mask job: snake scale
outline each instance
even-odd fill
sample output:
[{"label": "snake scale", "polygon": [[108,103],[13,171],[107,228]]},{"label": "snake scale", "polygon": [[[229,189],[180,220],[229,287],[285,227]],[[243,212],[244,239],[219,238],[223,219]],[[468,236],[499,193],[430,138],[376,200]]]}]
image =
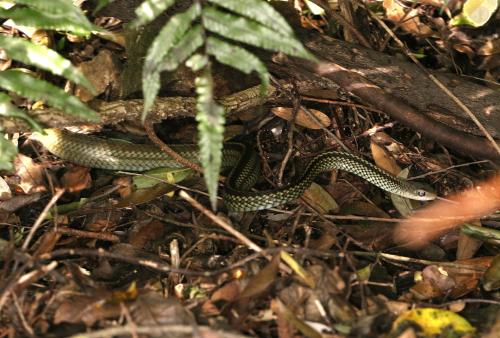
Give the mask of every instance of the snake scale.
[{"label": "snake scale", "polygon": [[[336,169],[347,171],[361,177],[383,190],[408,198],[422,201],[435,199],[437,195],[424,185],[395,177],[365,160],[350,153],[333,151],[325,152],[315,157],[307,166],[303,173],[299,175],[288,185],[277,189],[262,191],[251,191],[260,175],[260,166],[257,155],[253,150],[240,143],[225,143],[222,155],[223,169],[233,168],[225,184],[223,198],[228,209],[232,211],[252,211],[265,209],[284,204],[297,198],[308,188],[319,173]],[[144,171],[159,167],[182,168],[180,164],[153,145],[139,144],[134,144],[123,141],[104,139],[57,129],[46,129],[44,133],[34,133],[32,137],[37,140],[52,153],[61,158],[79,165],[97,168],[115,170]],[[186,145],[172,145],[171,147],[182,156],[198,164],[198,149],[196,145]]]}]

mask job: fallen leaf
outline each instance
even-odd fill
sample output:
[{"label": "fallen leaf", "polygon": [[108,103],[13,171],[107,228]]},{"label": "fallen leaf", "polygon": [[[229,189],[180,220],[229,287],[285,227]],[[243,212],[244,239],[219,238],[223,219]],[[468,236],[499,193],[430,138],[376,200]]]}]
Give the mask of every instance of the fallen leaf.
[{"label": "fallen leaf", "polygon": [[20,182],[19,187],[26,193],[38,192],[42,192],[46,191],[45,181],[44,176],[44,165],[36,163],[29,157],[22,154],[18,154],[14,162],[15,170],[16,174],[20,177]]},{"label": "fallen leaf", "polygon": [[[461,231],[459,235],[456,257],[458,260],[462,260],[472,258],[481,246],[483,242],[480,240],[472,237],[468,235]],[[481,223],[479,219],[471,223],[476,226],[481,227]]]},{"label": "fallen leaf", "polygon": [[250,279],[250,280],[239,296],[239,299],[255,297],[260,295],[269,288],[269,287],[276,279],[279,265],[280,261],[280,256],[276,255],[265,267]]},{"label": "fallen leaf", "polygon": [[95,58],[90,61],[80,63],[77,67],[90,82],[96,91],[95,95],[91,93],[86,89],[80,86],[76,87],[75,95],[80,98],[83,102],[87,102],[91,100],[96,96],[105,92],[106,90],[111,89],[113,93],[117,95],[119,92],[120,77],[119,62],[114,54],[108,50],[104,49],[99,52]]},{"label": "fallen leaf", "polygon": [[61,179],[61,183],[65,190],[72,193],[79,192],[85,189],[90,188],[92,183],[92,179],[90,173],[90,168],[84,167],[75,166],[70,168],[69,170],[65,172]]},{"label": "fallen leaf", "polygon": [[9,186],[3,178],[4,177],[0,177],[0,201],[2,201],[9,200],[11,197],[12,199],[12,194],[11,190]]},{"label": "fallen leaf", "polygon": [[401,169],[394,158],[383,148],[377,144],[371,141],[370,146],[373,158],[377,166],[381,168],[395,176],[397,176],[401,171]]},{"label": "fallen leaf", "polygon": [[306,189],[302,196],[307,202],[313,206],[316,210],[322,214],[327,214],[334,213],[338,211],[339,207],[337,203],[333,197],[324,189],[319,185],[313,182],[310,187]]},{"label": "fallen leaf", "polygon": [[[326,127],[330,126],[330,118],[326,115],[320,111],[313,109],[308,109],[319,121],[320,123],[317,122],[301,109],[300,108],[296,115],[295,123],[303,127],[311,129],[321,129],[322,127]],[[277,107],[270,110],[277,116],[287,121],[291,121],[293,117],[293,109],[285,107]]]},{"label": "fallen leaf", "polygon": [[472,333],[475,331],[474,327],[465,319],[459,315],[451,311],[431,308],[420,308],[407,311],[400,315],[393,324],[393,331],[397,331],[405,323],[412,323],[420,327],[423,331],[424,335],[428,336],[441,334],[445,331],[461,334]]},{"label": "fallen leaf", "polygon": [[433,34],[433,30],[420,21],[418,14],[419,14],[418,10],[414,9],[406,10],[399,1],[393,0],[383,0],[383,6],[386,12],[386,15],[388,19],[405,31],[413,34],[420,37],[425,37]]}]

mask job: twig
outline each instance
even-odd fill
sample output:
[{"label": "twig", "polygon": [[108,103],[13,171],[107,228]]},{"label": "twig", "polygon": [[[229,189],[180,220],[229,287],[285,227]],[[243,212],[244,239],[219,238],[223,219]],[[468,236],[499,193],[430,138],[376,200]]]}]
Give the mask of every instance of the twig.
[{"label": "twig", "polygon": [[157,146],[164,152],[171,157],[176,161],[186,167],[194,170],[198,172],[203,173],[203,169],[197,164],[183,157],[166,144],[160,139],[159,139],[154,130],[153,125],[151,121],[147,121],[144,123],[144,127],[151,141]]},{"label": "twig", "polygon": [[63,194],[65,190],[63,189],[56,189],[55,193],[51,199],[45,207],[30,230],[22,246],[23,251],[24,250],[28,250],[27,249],[34,235],[39,228],[49,212],[52,207],[62,195]]},{"label": "twig", "polygon": [[216,215],[213,212],[206,208],[193,198],[186,192],[186,191],[182,190],[179,192],[179,196],[184,199],[188,202],[194,207],[201,212],[211,220],[240,241],[251,249],[259,253],[263,250],[261,248],[247,237],[242,234],[234,229],[233,227]]},{"label": "twig", "polygon": [[114,242],[119,242],[120,238],[116,235],[110,233],[102,232],[97,232],[87,231],[69,228],[67,227],[60,227],[55,230],[58,234],[59,233],[76,237],[87,238],[98,239],[98,240]]},{"label": "twig", "polygon": [[281,186],[284,173],[286,166],[293,151],[293,137],[295,124],[295,120],[298,112],[300,108],[300,103],[296,95],[293,100],[293,105],[292,118],[289,123],[288,127],[287,140],[287,151],[281,163],[278,174],[278,185]]}]

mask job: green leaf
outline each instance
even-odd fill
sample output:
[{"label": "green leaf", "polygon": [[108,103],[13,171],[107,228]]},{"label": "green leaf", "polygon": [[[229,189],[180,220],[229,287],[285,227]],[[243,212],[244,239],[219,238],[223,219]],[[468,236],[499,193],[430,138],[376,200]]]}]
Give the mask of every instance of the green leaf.
[{"label": "green leaf", "polygon": [[133,176],[133,183],[137,189],[141,189],[150,188],[156,185],[160,182],[173,184],[181,182],[192,176],[196,172],[190,168],[156,168],[143,173],[145,175]]},{"label": "green leaf", "polygon": [[273,51],[280,51],[293,56],[296,56],[315,61],[315,57],[303,47],[301,43],[291,34],[286,35],[266,27],[255,21],[245,18],[222,12],[214,8],[205,8],[202,14],[203,24],[206,29],[230,39],[242,42],[251,45]]},{"label": "green leaf", "polygon": [[263,25],[282,33],[283,35],[293,34],[293,30],[279,12],[274,9],[269,3],[261,0],[247,0],[243,1],[239,0],[207,0],[210,2],[244,16],[252,19]]},{"label": "green leaf", "polygon": [[0,170],[5,170],[9,171],[13,170],[13,167],[12,163],[14,159],[17,154],[17,147],[14,146],[9,140],[5,139],[4,133],[0,133]]},{"label": "green leaf", "polygon": [[261,93],[266,93],[269,85],[269,74],[264,64],[255,55],[238,46],[229,44],[229,43],[213,37],[209,37],[207,40],[207,52],[215,57],[220,62],[237,69],[246,74],[250,74],[253,70],[258,73],[261,80]]},{"label": "green leaf", "polygon": [[11,99],[8,95],[4,93],[0,93],[0,116],[10,117],[15,118],[20,118],[24,120],[29,124],[31,128],[37,131],[41,132],[42,130],[41,126],[34,120],[23,111],[11,104]]},{"label": "green leaf", "polygon": [[198,122],[198,129],[199,139],[198,143],[200,151],[200,159],[203,169],[204,177],[212,207],[212,209],[216,210],[217,195],[219,174],[221,166],[222,156],[223,136],[225,119],[224,114],[224,109],[216,103],[213,98],[213,82],[210,70],[210,67],[206,67],[202,74],[196,78],[195,82],[197,94],[197,112],[196,119]]},{"label": "green leaf", "polygon": [[45,12],[54,13],[65,13],[71,15],[75,15],[84,16],[80,9],[73,5],[72,1],[64,0],[49,0],[51,1],[43,0],[15,0],[15,3],[25,5]]},{"label": "green leaf", "polygon": [[159,16],[159,15],[170,7],[176,0],[146,0],[137,7],[135,11],[137,18],[131,24],[132,29],[149,23]]},{"label": "green leaf", "polygon": [[183,62],[195,52],[199,47],[203,45],[203,39],[202,28],[200,25],[196,25],[196,26],[189,30],[182,38],[172,49],[165,58],[161,70],[170,71],[174,70]]},{"label": "green leaf", "polygon": [[99,121],[97,114],[80,101],[77,97],[70,95],[59,88],[49,83],[17,70],[7,70],[0,73],[0,87],[33,100],[40,100],[45,101],[52,106],[60,109],[70,114],[88,119],[92,121]]},{"label": "green leaf", "polygon": [[[184,12],[173,16],[165,26],[161,30],[148,50],[143,68],[142,80],[144,100],[144,106],[142,120],[144,120],[148,112],[152,106],[160,88],[160,79],[159,74],[162,70],[162,65],[167,55],[174,46],[178,44],[189,29],[192,21],[200,15],[201,9],[198,4],[195,4]],[[158,83],[150,83],[156,81]]]},{"label": "green leaf", "polygon": [[93,87],[90,83],[77,68],[72,65],[70,61],[66,59],[56,52],[42,45],[38,45],[21,38],[11,37],[0,35],[0,44],[10,58],[19,61],[28,65],[32,65],[50,72],[56,75],[62,76],[75,83],[83,86],[92,91],[94,91]]},{"label": "green leaf", "polygon": [[463,6],[463,10],[461,14],[453,18],[450,23],[452,25],[470,25],[476,27],[481,27],[489,21],[491,17],[496,11],[498,7],[499,1],[497,0],[467,0]]},{"label": "green leaf", "polygon": [[190,68],[195,72],[197,72],[203,68],[206,67],[209,61],[208,57],[205,55],[199,54],[195,54],[186,61],[186,65]]},{"label": "green leaf", "polygon": [[15,7],[7,10],[0,8],[0,17],[12,19],[19,25],[34,27],[41,29],[47,29],[71,32],[73,34],[81,36],[87,36],[94,32],[104,32],[106,31],[92,24],[84,17],[63,12],[59,13],[44,12],[33,8],[25,7],[21,8]]}]

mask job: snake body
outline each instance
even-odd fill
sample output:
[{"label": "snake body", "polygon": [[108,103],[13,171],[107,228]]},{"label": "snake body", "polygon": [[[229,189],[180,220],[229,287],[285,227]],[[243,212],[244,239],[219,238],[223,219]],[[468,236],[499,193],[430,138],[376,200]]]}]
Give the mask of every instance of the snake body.
[{"label": "snake body", "polygon": [[[350,153],[333,151],[325,152],[317,156],[311,161],[303,172],[288,185],[277,189],[262,191],[250,191],[260,175],[260,167],[257,156],[250,148],[238,143],[224,143],[222,164],[223,168],[233,168],[226,182],[223,198],[228,209],[232,211],[250,211],[266,209],[287,203],[301,196],[319,173],[336,169],[347,171],[365,179],[369,182],[386,191],[408,198],[418,200],[433,200],[437,196],[429,189],[423,185],[395,177],[365,160]],[[159,167],[180,168],[184,167],[154,145],[134,144],[118,140],[103,139],[88,135],[78,134],[56,129],[46,129],[44,134],[35,132],[32,137],[40,142],[53,154],[63,159],[79,165],[97,168],[115,170],[144,171]],[[171,145],[171,147],[182,156],[198,164],[198,146],[191,144]]]}]

